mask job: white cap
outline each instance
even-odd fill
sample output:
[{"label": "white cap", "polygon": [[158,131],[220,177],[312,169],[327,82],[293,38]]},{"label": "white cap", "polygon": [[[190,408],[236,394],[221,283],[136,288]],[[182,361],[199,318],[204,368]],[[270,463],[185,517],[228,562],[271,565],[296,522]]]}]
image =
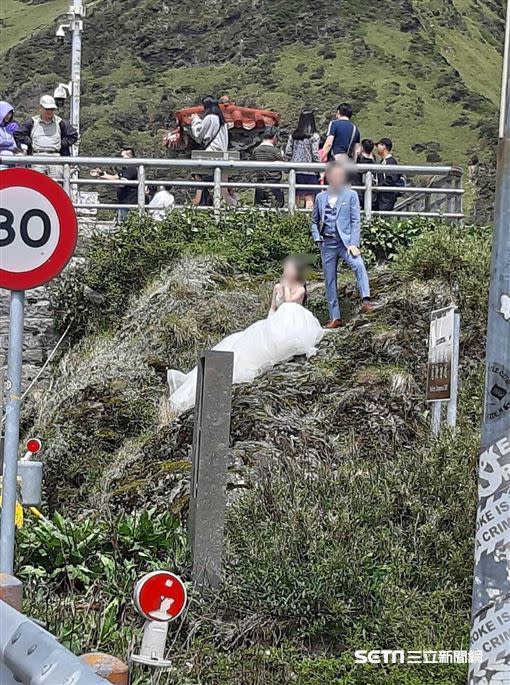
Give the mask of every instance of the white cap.
[{"label": "white cap", "polygon": [[40,106],[44,108],[45,109],[57,109],[57,106],[54,98],[50,95],[43,95],[40,100]]}]

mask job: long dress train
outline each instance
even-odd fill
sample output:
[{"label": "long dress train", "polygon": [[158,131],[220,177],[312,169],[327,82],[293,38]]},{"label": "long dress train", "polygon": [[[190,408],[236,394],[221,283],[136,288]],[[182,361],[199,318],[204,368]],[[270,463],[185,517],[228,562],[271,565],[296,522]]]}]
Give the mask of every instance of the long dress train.
[{"label": "long dress train", "polygon": [[[302,305],[295,303],[282,303],[276,312],[244,329],[225,338],[212,349],[223,351],[232,351],[234,355],[233,384],[252,382],[256,377],[276,364],[288,360],[297,355],[313,356],[317,351],[316,347],[325,334],[318,320]],[[187,374],[174,370],[168,370],[168,380],[170,392],[170,405],[173,410],[180,413],[194,406],[196,389],[197,367]]]}]

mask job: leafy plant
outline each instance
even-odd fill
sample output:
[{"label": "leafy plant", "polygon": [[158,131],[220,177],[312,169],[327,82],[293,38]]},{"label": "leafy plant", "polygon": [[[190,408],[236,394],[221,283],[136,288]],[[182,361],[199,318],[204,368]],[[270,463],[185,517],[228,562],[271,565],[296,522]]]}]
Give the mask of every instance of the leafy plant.
[{"label": "leafy plant", "polygon": [[77,651],[96,642],[103,645],[124,645],[131,635],[127,617],[131,612],[131,599],[136,581],[142,574],[161,567],[179,571],[186,561],[186,541],[179,519],[170,513],[149,508],[136,515],[120,514],[108,520],[83,516],[75,520],[56,514],[49,519],[40,521],[29,519],[19,534],[18,544],[17,575],[25,582],[29,599],[29,611],[46,622],[51,630]]},{"label": "leafy plant", "polygon": [[363,251],[369,260],[376,261],[392,261],[402,249],[407,247],[419,236],[423,233],[431,230],[437,226],[436,222],[420,218],[398,221],[385,219],[378,216],[372,223],[363,227]]}]

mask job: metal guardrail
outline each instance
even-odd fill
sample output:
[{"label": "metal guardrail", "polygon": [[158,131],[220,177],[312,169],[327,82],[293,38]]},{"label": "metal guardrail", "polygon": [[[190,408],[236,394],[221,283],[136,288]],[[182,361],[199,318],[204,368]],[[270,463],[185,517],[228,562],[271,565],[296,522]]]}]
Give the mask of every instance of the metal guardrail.
[{"label": "metal guardrail", "polygon": [[[286,205],[279,211],[308,211],[297,207],[296,192],[306,190],[317,191],[318,186],[313,184],[297,184],[296,173],[308,171],[324,172],[325,164],[310,163],[276,162],[270,163],[239,160],[168,159],[93,157],[74,157],[38,156],[0,156],[0,164],[11,166],[62,166],[62,185],[74,200],[76,209],[98,210],[132,209],[161,211],[161,208],[147,208],[146,187],[153,185],[177,188],[208,188],[212,190],[213,205],[196,208],[218,212],[222,209],[225,191],[229,188],[241,190],[269,189],[274,188],[286,191]],[[410,217],[416,216],[460,220],[464,218],[463,203],[463,173],[460,168],[451,166],[397,165],[391,167],[380,164],[359,165],[352,167],[358,172],[364,173],[364,185],[352,188],[363,193],[365,218],[369,221],[375,216]],[[396,208],[392,211],[379,211],[373,207],[375,195],[382,192],[397,193],[402,198],[418,194],[444,198],[445,210],[433,209]],[[80,185],[104,188],[111,186],[137,186],[137,204],[123,204],[99,202],[92,204],[80,203],[78,192]],[[414,176],[441,177],[452,185],[441,187],[437,185],[385,187],[377,185],[377,176],[383,173],[400,174],[409,178]],[[139,180],[131,181],[104,180],[91,177],[84,178],[79,176],[80,170],[94,168],[107,169],[136,166]],[[243,180],[246,175],[267,171],[287,173],[287,182],[274,183]],[[184,180],[180,178],[167,178],[167,174],[188,171],[213,177],[211,181]],[[165,171],[165,179],[147,179],[147,170]],[[240,181],[230,180],[235,176],[241,176]],[[247,205],[239,205],[237,209],[246,209]],[[431,206],[439,207],[437,202]]]},{"label": "metal guardrail", "polygon": [[0,600],[0,685],[82,685],[106,685],[106,681],[95,673],[78,657],[69,651],[44,629],[4,602]]}]

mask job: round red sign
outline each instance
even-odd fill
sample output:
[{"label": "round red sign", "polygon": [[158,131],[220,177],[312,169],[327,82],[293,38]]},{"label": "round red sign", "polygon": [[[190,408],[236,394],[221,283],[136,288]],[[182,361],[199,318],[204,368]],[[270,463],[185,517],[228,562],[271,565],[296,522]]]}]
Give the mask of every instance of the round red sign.
[{"label": "round red sign", "polygon": [[187,593],[185,585],[179,577],[172,573],[164,571],[156,571],[146,575],[140,579],[135,587],[134,596],[135,605],[142,616],[149,620],[164,622],[172,621],[182,614],[187,602]]},{"label": "round red sign", "polygon": [[40,451],[40,450],[42,446],[41,440],[37,438],[29,438],[26,443],[26,447],[27,451],[33,454],[35,454]]},{"label": "round red sign", "polygon": [[12,290],[25,290],[37,287],[49,281],[60,273],[73,255],[77,239],[77,219],[71,200],[60,185],[42,173],[23,168],[15,168],[0,171],[0,287]]}]

